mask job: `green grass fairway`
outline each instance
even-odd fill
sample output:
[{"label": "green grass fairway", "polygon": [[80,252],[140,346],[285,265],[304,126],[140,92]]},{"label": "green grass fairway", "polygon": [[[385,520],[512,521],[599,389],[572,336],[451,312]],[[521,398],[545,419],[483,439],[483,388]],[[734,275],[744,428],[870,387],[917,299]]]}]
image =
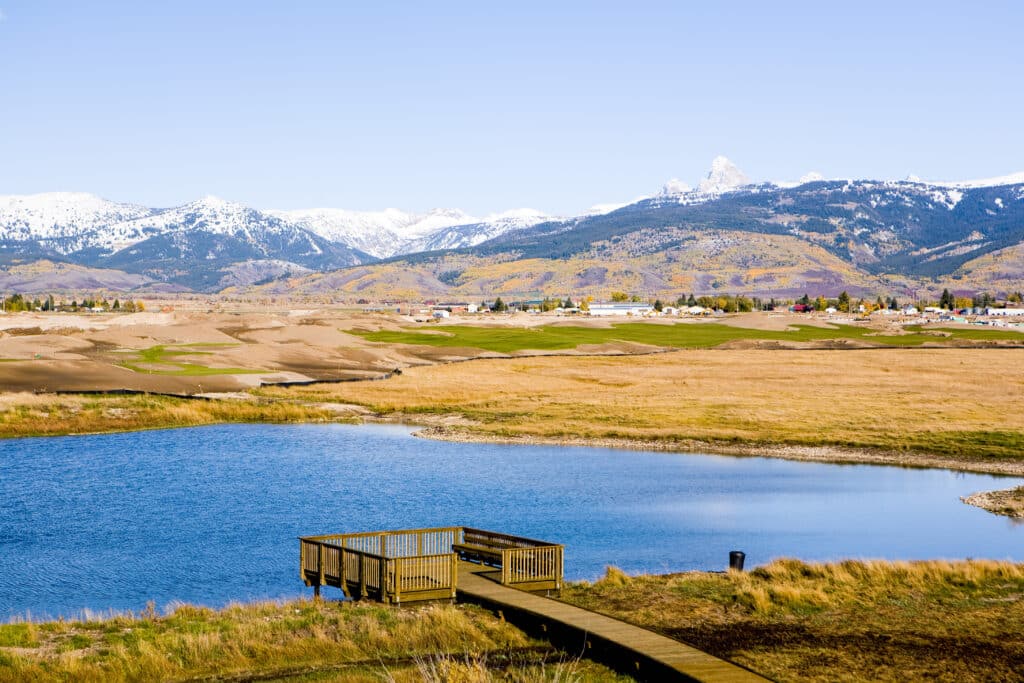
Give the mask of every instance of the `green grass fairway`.
[{"label": "green grass fairway", "polygon": [[[139,373],[172,376],[203,376],[237,374],[252,374],[264,372],[258,369],[226,368],[208,367],[203,365],[175,360],[179,356],[193,356],[212,355],[208,352],[196,350],[197,348],[235,346],[235,344],[223,343],[196,343],[184,345],[176,345],[172,347],[165,345],[157,345],[137,352],[137,358],[132,362],[123,362],[121,366]],[[159,364],[173,366],[177,369],[155,369],[145,368],[140,364]]]},{"label": "green grass fairway", "polygon": [[966,330],[946,328],[931,328],[925,333],[920,327],[910,328],[911,334],[892,336],[878,335],[873,329],[838,324],[835,329],[801,325],[790,331],[771,331],[736,327],[713,323],[663,325],[640,323],[621,323],[608,328],[596,328],[577,326],[544,326],[532,328],[504,328],[449,325],[435,327],[429,332],[410,330],[397,331],[353,332],[372,342],[413,344],[440,347],[467,347],[502,353],[509,353],[525,350],[567,350],[586,344],[596,345],[614,342],[631,342],[671,348],[712,348],[734,340],[773,340],[795,342],[806,342],[843,339],[862,340],[885,346],[918,346],[927,342],[940,343],[956,340],[988,341],[1015,340],[1024,343],[1024,333],[1008,330]]}]

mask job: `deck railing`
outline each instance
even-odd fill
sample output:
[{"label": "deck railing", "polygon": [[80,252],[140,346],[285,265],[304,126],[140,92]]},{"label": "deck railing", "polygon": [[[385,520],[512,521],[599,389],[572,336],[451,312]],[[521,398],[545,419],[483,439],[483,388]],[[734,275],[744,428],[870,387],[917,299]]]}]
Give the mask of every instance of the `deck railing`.
[{"label": "deck railing", "polygon": [[501,552],[501,583],[505,585],[530,584],[560,591],[563,576],[564,546],[528,538],[479,529],[463,527],[463,543],[492,548]]},{"label": "deck railing", "polygon": [[411,530],[300,537],[300,576],[307,584],[315,586],[335,586],[341,588],[347,597],[367,597],[384,602],[399,603],[405,600],[454,598],[457,579],[457,558],[452,552],[452,544],[458,541],[461,528],[436,528]]},{"label": "deck railing", "polygon": [[560,545],[547,545],[542,546],[519,548],[511,548],[502,550],[501,583],[505,585],[552,583],[551,589],[560,590],[563,574],[564,548]]}]

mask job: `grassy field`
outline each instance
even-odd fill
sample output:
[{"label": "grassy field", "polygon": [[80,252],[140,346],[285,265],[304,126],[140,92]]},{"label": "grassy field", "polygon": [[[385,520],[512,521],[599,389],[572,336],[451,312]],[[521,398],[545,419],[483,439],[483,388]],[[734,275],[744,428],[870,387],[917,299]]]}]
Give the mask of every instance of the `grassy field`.
[{"label": "grassy field", "polygon": [[734,340],[769,340],[799,343],[848,339],[884,346],[919,346],[926,343],[952,343],[966,341],[1014,341],[1024,344],[1024,333],[1011,330],[909,327],[905,335],[884,335],[870,328],[839,324],[831,328],[797,324],[789,331],[774,331],[731,326],[715,323],[660,325],[645,323],[622,323],[607,328],[551,325],[528,328],[479,327],[459,325],[438,326],[428,331],[409,330],[351,331],[369,341],[393,344],[410,344],[440,347],[467,347],[502,353],[530,350],[552,351],[573,349],[583,345],[597,345],[618,342],[627,342],[674,348],[711,348]]},{"label": "grassy field", "polygon": [[563,600],[639,624],[745,665],[778,681],[1020,681],[1024,664],[1024,565],[986,561],[895,563],[849,561],[830,565],[811,565],[792,560],[780,560],[748,573],[694,574],[630,577],[613,568],[598,583],[570,585],[563,593]]},{"label": "grassy field", "polygon": [[698,350],[632,357],[543,357],[491,360],[413,368],[388,381],[260,390],[262,395],[293,400],[338,401],[362,405],[380,414],[400,414],[414,420],[424,415],[459,415],[464,433],[501,437],[534,437],[593,440],[619,438],[669,443],[696,440],[727,444],[822,445],[925,453],[967,461],[1020,461],[1024,452],[1024,414],[1018,408],[1024,392],[1024,366],[1016,349],[875,349],[859,351],[813,351]]},{"label": "grassy field", "polygon": [[219,611],[182,605],[165,617],[153,613],[96,619],[0,624],[0,682],[45,681],[148,681],[209,679],[262,680],[428,681],[551,680],[606,681],[624,680],[603,667],[584,661],[575,661],[542,641],[534,640],[485,611],[473,607],[431,606],[404,609],[325,602],[302,601],[234,606]]}]

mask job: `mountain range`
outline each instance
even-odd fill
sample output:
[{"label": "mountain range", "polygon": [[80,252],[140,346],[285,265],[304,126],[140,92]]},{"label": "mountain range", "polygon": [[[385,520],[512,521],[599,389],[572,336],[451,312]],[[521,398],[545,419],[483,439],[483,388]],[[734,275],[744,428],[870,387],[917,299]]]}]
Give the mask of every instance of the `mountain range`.
[{"label": "mountain range", "polygon": [[476,218],[454,208],[415,213],[392,209],[367,213],[340,209],[259,210],[209,196],[172,209],[111,202],[82,192],[0,197],[0,288],[78,289],[87,286],[129,290],[214,292],[254,287],[266,291],[392,299],[508,295],[606,296],[615,289],[656,297],[715,291],[780,296],[809,292],[833,295],[841,289],[864,293],[910,293],[944,286],[964,290],[1018,291],[1024,288],[1024,174],[983,181],[956,182],[829,180],[812,173],[796,182],[753,183],[729,160],[719,156],[695,188],[673,178],[658,192],[624,205],[604,205],[579,216],[558,218],[525,208]]}]

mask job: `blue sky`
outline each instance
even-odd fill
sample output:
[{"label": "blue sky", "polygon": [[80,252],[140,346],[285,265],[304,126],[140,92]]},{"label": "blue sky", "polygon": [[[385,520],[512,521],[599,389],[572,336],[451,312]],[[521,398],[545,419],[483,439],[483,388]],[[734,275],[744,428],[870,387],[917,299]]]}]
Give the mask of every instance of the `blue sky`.
[{"label": "blue sky", "polygon": [[44,0],[0,0],[0,194],[77,189],[150,206],[171,206],[211,193],[262,208],[339,207],[355,209],[457,207],[480,214],[523,206],[564,214],[653,192],[672,176],[696,184],[716,154],[726,154],[755,180],[796,178],[813,169],[831,177],[955,179],[994,176],[1024,170],[1024,52],[1019,45],[1024,3],[869,2],[730,2],[502,3],[297,2],[51,2]]}]

